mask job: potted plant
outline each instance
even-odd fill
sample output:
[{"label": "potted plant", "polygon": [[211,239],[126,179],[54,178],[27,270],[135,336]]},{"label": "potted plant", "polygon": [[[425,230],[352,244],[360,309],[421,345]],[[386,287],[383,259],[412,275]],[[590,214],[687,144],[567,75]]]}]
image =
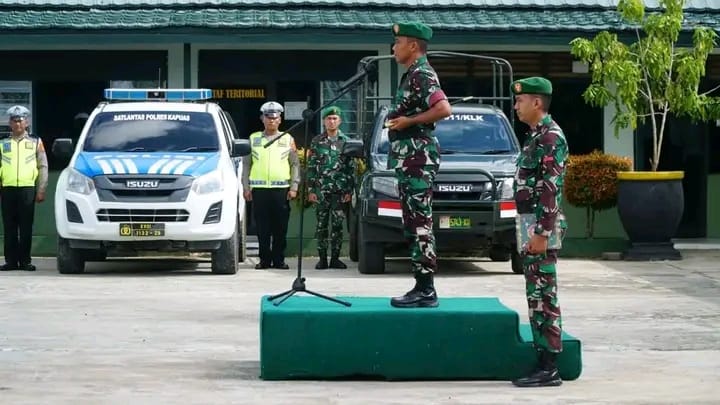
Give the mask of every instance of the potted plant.
[{"label": "potted plant", "polygon": [[647,13],[643,0],[619,0],[617,10],[622,22],[633,28],[635,35],[633,42],[627,44],[618,39],[618,35],[605,31],[598,33],[592,40],[577,38],[570,42],[572,56],[588,64],[592,76],[590,84],[583,94],[585,101],[594,106],[604,107],[611,103],[617,110],[612,120],[616,138],[621,128],[637,129],[639,123],[648,124],[652,132],[652,155],[650,159],[651,171],[626,171],[618,173],[618,210],[621,221],[632,246],[623,256],[628,260],[680,259],[680,255],[671,242],[683,215],[684,205],[682,182],[684,171],[658,171],[663,143],[669,117],[688,117],[695,121],[706,121],[720,117],[720,104],[717,99],[699,91],[700,83],[705,74],[705,67],[708,56],[715,46],[717,34],[709,28],[695,27],[692,33],[692,44],[679,43],[684,30],[684,0],[659,0],[662,11]]},{"label": "potted plant", "polygon": [[586,208],[586,222],[585,237],[591,240],[594,236],[595,214],[600,211],[615,207],[617,202],[618,172],[631,170],[631,159],[604,153],[598,151],[584,155],[571,155],[568,160],[564,188],[567,201],[573,206]]}]

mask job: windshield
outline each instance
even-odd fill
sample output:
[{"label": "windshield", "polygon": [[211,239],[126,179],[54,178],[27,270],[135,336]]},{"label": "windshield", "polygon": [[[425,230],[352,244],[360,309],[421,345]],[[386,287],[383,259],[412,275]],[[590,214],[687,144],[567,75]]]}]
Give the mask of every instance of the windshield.
[{"label": "windshield", "polygon": [[218,140],[217,131],[213,118],[209,113],[201,112],[153,111],[134,111],[132,112],[107,112],[98,114],[91,125],[83,146],[83,151],[90,152],[125,151],[130,152],[203,152],[218,151]]},{"label": "windshield", "polygon": [[[433,135],[437,138],[441,153],[445,154],[458,153],[481,154],[500,154],[516,152],[516,147],[512,140],[513,135],[509,127],[503,118],[494,114],[477,114],[473,113],[467,114],[457,113],[437,123]],[[378,153],[385,154],[389,153],[388,131],[384,128],[378,146]]]}]

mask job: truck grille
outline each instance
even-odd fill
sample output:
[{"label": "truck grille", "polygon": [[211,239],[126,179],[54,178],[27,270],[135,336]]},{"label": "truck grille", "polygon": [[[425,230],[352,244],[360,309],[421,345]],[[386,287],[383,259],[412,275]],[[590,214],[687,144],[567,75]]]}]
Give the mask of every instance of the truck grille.
[{"label": "truck grille", "polygon": [[98,222],[143,222],[147,223],[156,222],[187,222],[189,217],[189,211],[182,209],[101,209],[96,212]]},{"label": "truck grille", "polygon": [[144,175],[111,175],[95,176],[94,181],[99,200],[110,202],[131,202],[135,203],[148,202],[184,202],[188,195],[194,178],[190,176],[176,175]]}]

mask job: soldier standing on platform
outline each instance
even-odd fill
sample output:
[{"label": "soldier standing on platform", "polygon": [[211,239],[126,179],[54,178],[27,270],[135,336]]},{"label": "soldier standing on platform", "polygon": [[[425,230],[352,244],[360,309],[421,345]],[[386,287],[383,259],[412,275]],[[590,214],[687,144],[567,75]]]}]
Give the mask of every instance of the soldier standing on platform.
[{"label": "soldier standing on platform", "polygon": [[390,143],[388,168],[395,170],[401,202],[404,234],[408,242],[413,272],[416,282],[414,287],[403,296],[391,298],[391,305],[397,307],[435,307],[439,304],[434,286],[434,274],[437,266],[432,214],[432,197],[433,185],[440,162],[438,143],[432,132],[435,128],[434,123],[451,115],[451,107],[441,87],[437,74],[427,60],[427,44],[433,36],[431,28],[421,23],[397,23],[392,27],[395,38],[393,50],[396,61],[407,68],[395,95],[394,106],[388,114],[386,125]]},{"label": "soldier standing on platform", "polygon": [[526,283],[526,293],[529,309],[529,319],[533,334],[534,345],[538,354],[538,367],[529,376],[513,381],[516,386],[524,387],[557,386],[562,384],[555,360],[562,349],[562,329],[561,312],[557,295],[556,266],[559,246],[555,241],[562,240],[566,225],[561,206],[568,147],[563,131],[548,113],[552,94],[552,84],[546,79],[535,76],[513,82],[510,89],[515,96],[515,109],[519,120],[529,125],[530,131],[518,160],[515,181],[515,198],[518,214],[534,214],[535,224],[525,250],[521,252]]},{"label": "soldier standing on platform", "polygon": [[[348,138],[339,129],[341,122],[341,109],[335,106],[331,106],[323,110],[321,115],[326,131],[312,139],[307,169],[308,187],[308,201],[316,203],[316,212],[317,220],[316,235],[318,246],[319,261],[315,269],[339,268],[344,269],[348,267],[339,258],[343,236],[343,220],[345,216],[344,204],[349,203],[354,187],[354,167],[352,159],[341,154],[345,142]],[[327,259],[328,241],[330,237],[331,258],[329,265]]]},{"label": "soldier standing on platform", "polygon": [[0,171],[0,186],[2,217],[4,228],[4,246],[5,264],[0,267],[1,271],[18,270],[34,271],[36,267],[31,263],[31,250],[35,203],[44,201],[48,180],[48,163],[46,153],[41,139],[27,134],[29,111],[25,106],[14,106],[7,110],[11,132],[11,137],[2,140]]}]

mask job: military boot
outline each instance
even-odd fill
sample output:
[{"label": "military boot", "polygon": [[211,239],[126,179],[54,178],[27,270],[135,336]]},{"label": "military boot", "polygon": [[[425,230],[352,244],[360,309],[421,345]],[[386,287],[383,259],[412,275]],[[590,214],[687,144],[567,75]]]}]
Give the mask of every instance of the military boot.
[{"label": "military boot", "polygon": [[559,386],[563,383],[562,382],[558,369],[555,363],[557,353],[541,350],[539,353],[539,363],[537,369],[529,375],[525,377],[517,379],[512,382],[515,386],[522,387],[536,387]]},{"label": "military boot", "polygon": [[339,261],[338,255],[333,255],[329,264],[330,269],[331,268],[340,269],[346,269],[347,265],[340,260]]},{"label": "military boot", "polygon": [[328,269],[327,253],[326,255],[326,253],[321,251],[320,253],[319,251],[319,255],[320,261],[316,264],[315,268],[318,269]]},{"label": "military boot", "polygon": [[433,273],[419,273],[415,275],[416,283],[414,287],[404,295],[399,297],[393,297],[391,300],[391,306],[402,308],[427,307],[438,307],[438,300],[433,280]]}]

